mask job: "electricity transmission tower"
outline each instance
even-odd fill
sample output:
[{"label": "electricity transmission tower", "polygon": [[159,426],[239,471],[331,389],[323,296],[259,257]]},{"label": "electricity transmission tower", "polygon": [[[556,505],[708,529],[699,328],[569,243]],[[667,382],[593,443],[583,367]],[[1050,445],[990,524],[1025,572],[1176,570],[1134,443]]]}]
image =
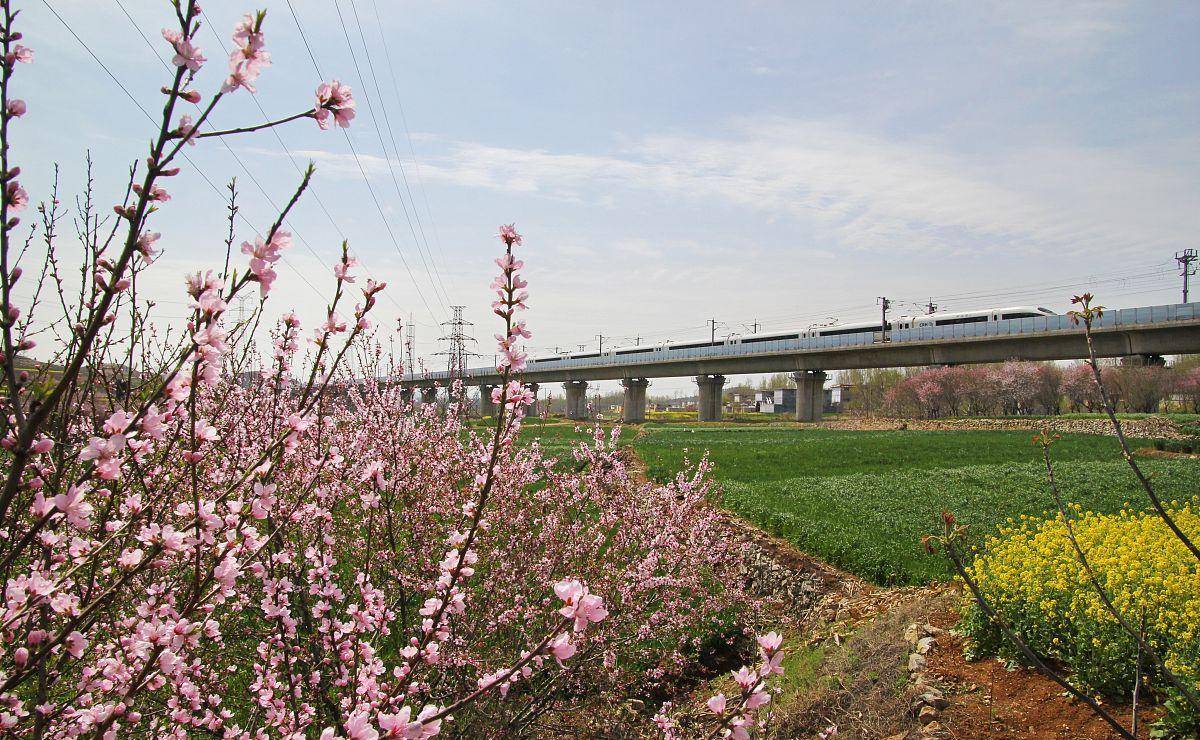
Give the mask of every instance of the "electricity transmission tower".
[{"label": "electricity transmission tower", "polygon": [[416,372],[415,359],[415,325],[410,314],[409,321],[404,328],[404,349],[403,370],[405,375],[410,375]]},{"label": "electricity transmission tower", "polygon": [[468,358],[480,356],[476,353],[468,350],[467,343],[477,341],[472,337],[467,335],[465,329],[474,325],[463,318],[464,305],[451,306],[452,316],[450,320],[442,323],[447,333],[438,340],[447,343],[447,349],[435,354],[447,357],[448,387],[452,393],[455,381],[463,379]]}]

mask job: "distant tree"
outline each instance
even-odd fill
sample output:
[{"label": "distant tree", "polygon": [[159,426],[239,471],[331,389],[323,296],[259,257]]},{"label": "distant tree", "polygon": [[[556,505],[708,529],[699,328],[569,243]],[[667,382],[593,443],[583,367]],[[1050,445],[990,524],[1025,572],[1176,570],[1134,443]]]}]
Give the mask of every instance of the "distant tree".
[{"label": "distant tree", "polygon": [[793,388],[795,385],[790,373],[776,373],[760,380],[759,387],[760,390],[773,390],[789,388]]},{"label": "distant tree", "polygon": [[[848,411],[869,415],[884,412],[889,392],[903,380],[904,374],[901,370],[892,368],[846,370],[838,373],[838,383],[853,386],[847,406]],[[889,410],[885,411],[890,414],[895,412]]]},{"label": "distant tree", "polygon": [[1177,377],[1175,392],[1183,405],[1184,410],[1194,413],[1200,413],[1200,365],[1189,369],[1176,371]]},{"label": "distant tree", "polygon": [[[1142,366],[1123,366],[1111,369],[1112,385],[1119,395],[1122,408],[1127,412],[1148,413],[1156,412],[1164,399],[1170,395],[1175,385],[1176,377],[1172,371],[1162,367],[1144,365]],[[1106,385],[1110,384],[1109,378],[1105,378]]]},{"label": "distant tree", "polygon": [[1080,362],[1067,367],[1062,374],[1061,390],[1071,411],[1094,411],[1099,407],[1101,402],[1099,388],[1095,381],[1093,371],[1088,364]]}]

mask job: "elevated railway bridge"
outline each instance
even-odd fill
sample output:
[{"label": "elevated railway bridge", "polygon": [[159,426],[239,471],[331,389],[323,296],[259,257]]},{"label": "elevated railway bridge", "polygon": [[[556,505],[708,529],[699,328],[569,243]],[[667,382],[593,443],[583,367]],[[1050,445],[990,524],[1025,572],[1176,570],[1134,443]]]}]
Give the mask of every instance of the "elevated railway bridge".
[{"label": "elevated railway bridge", "polygon": [[[1088,356],[1083,328],[1074,324],[1068,315],[1045,315],[1036,317],[982,321],[942,326],[920,326],[752,342],[716,342],[695,346],[656,347],[628,353],[542,359],[530,363],[520,379],[536,393],[540,384],[563,383],[569,419],[586,417],[586,391],[590,381],[619,380],[624,389],[623,419],[628,422],[645,421],[648,380],[655,378],[693,376],[699,390],[698,416],[701,421],[721,418],[722,392],[727,375],[790,372],[797,385],[796,420],[817,421],[822,417],[824,381],[831,370],[1004,362],[1012,359],[1040,361],[1078,359]],[[1100,357],[1158,356],[1200,352],[1200,302],[1109,310],[1093,326],[1094,345]],[[410,393],[419,389],[423,403],[436,402],[438,389],[452,382],[449,372],[431,372],[405,377],[400,384]],[[502,379],[493,367],[465,369],[462,384],[481,388],[481,413],[492,415],[491,391]]]}]

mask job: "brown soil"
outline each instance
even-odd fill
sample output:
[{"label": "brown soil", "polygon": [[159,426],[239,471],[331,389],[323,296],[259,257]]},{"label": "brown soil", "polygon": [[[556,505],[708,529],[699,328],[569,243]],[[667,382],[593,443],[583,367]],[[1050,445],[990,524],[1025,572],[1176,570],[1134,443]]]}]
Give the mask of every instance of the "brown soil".
[{"label": "brown soil", "polygon": [[[1095,716],[1087,706],[1067,696],[1057,684],[1032,670],[1019,667],[1010,670],[994,658],[970,662],[963,657],[962,639],[948,632],[939,637],[939,647],[929,655],[928,675],[934,682],[945,686],[950,705],[940,720],[947,738],[1052,738],[1062,740],[1103,739],[1119,737],[1104,721]],[[958,622],[958,614],[952,609],[944,608],[930,615],[929,622],[948,631]],[[1125,727],[1131,725],[1130,708],[1106,706]],[[1155,719],[1153,708],[1143,708],[1143,720],[1139,737],[1149,737],[1148,724]]]}]

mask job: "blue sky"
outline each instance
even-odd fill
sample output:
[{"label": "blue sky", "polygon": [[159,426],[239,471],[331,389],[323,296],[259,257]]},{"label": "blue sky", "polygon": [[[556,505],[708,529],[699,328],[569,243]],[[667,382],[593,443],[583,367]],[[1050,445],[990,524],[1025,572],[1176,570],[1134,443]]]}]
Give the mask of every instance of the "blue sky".
[{"label": "blue sky", "polygon": [[[323,75],[349,82],[360,102],[351,155],[347,138],[304,121],[270,132],[196,147],[157,223],[166,252],[149,291],[164,300],[180,300],[182,272],[218,262],[223,250],[222,203],[194,168],[219,184],[237,175],[246,219],[265,231],[274,211],[246,170],[278,204],[298,177],[291,161],[317,161],[316,196],[305,199],[290,224],[300,237],[268,306],[273,314],[295,306],[311,326],[330,284],[328,268],[343,234],[371,273],[390,283],[380,318],[413,314],[421,355],[434,353],[448,304],[463,303],[486,353],[493,328],[487,310],[496,224],[513,220],[526,236],[535,350],[588,343],[702,335],[711,316],[736,333],[757,319],[769,329],[874,315],[876,295],[893,296],[903,310],[931,296],[948,309],[1031,302],[1063,311],[1068,295],[1091,285],[1110,306],[1178,301],[1170,258],[1200,234],[1200,96],[1200,5],[1193,3],[514,3],[291,0]],[[41,2],[28,2],[21,24],[37,63],[21,68],[16,89],[31,105],[14,138],[26,185],[35,200],[45,195],[50,163],[60,162],[65,193],[78,189],[85,149],[96,158],[103,203],[119,198],[122,169],[144,153],[149,124]],[[116,2],[49,1],[148,110],[157,104],[165,70]],[[273,116],[309,107],[317,76],[286,2],[270,0],[266,32],[274,63],[259,80],[258,102]],[[169,20],[166,0],[120,0],[160,56],[166,53],[159,31]],[[222,126],[262,121],[251,97],[239,92],[214,117]],[[199,41],[210,61],[199,78],[204,92],[219,86],[225,55],[207,29]],[[204,11],[224,41],[246,5],[209,0]]]}]

